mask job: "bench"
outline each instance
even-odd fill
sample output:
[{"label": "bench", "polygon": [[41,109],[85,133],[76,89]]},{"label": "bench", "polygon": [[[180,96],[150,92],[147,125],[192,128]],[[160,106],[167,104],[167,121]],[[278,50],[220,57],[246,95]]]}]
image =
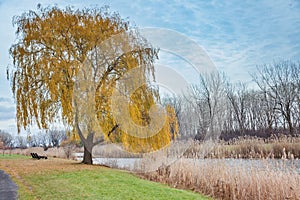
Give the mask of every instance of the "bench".
[{"label": "bench", "polygon": [[47,156],[41,156],[36,153],[30,153],[32,157],[32,158],[40,160],[38,159],[47,159]]}]

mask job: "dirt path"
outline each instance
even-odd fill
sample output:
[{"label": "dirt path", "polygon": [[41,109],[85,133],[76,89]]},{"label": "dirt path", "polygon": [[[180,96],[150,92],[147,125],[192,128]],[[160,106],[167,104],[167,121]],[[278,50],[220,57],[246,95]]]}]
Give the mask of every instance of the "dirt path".
[{"label": "dirt path", "polygon": [[0,170],[0,200],[16,200],[17,198],[17,193],[18,187],[11,179],[9,175],[4,172],[5,171]]}]

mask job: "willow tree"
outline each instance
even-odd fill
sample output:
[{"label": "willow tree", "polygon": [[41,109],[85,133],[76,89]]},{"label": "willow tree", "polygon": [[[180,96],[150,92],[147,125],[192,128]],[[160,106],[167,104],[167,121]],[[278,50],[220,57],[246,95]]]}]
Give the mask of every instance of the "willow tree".
[{"label": "willow tree", "polygon": [[[17,42],[11,46],[10,53],[13,58],[13,66],[8,69],[12,90],[16,100],[17,111],[16,115],[18,131],[35,123],[40,128],[47,129],[50,124],[60,120],[75,130],[78,134],[85,147],[83,163],[92,164],[92,147],[110,137],[117,141],[122,141],[123,132],[119,130],[122,125],[115,120],[110,107],[112,89],[118,87],[118,80],[130,70],[139,66],[143,71],[146,84],[133,95],[133,102],[138,108],[135,113],[143,115],[143,120],[150,117],[146,111],[149,107],[143,105],[150,105],[159,100],[157,91],[149,89],[147,82],[153,75],[154,70],[153,63],[157,56],[158,50],[153,48],[138,32],[129,29],[129,22],[122,20],[118,14],[108,12],[106,8],[98,8],[75,10],[71,8],[61,9],[57,7],[51,7],[43,8],[39,5],[36,11],[25,12],[20,16],[14,17],[13,24],[17,26]],[[121,132],[119,139],[112,132]],[[166,128],[163,134],[170,134]],[[167,136],[165,140],[171,140]]]}]

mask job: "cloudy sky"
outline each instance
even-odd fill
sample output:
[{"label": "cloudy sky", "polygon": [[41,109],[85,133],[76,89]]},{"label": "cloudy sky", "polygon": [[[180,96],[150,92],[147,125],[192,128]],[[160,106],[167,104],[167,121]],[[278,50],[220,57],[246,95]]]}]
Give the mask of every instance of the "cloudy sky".
[{"label": "cloudy sky", "polygon": [[[151,27],[164,29],[175,32],[179,34],[186,39],[191,40],[197,43],[212,61],[218,70],[225,72],[233,81],[239,81],[250,82],[251,78],[248,73],[254,72],[257,65],[285,59],[290,59],[296,61],[300,60],[300,2],[296,0],[265,0],[257,1],[249,0],[243,1],[237,0],[219,1],[197,0],[193,1],[185,0],[170,1],[156,0],[135,0],[129,1],[125,0],[101,1],[77,1],[41,0],[40,3],[44,6],[57,4],[60,8],[69,5],[78,8],[83,7],[109,5],[111,10],[119,12],[123,18],[127,18],[139,28]],[[15,41],[15,29],[12,25],[12,17],[21,14],[26,11],[35,9],[38,2],[31,0],[0,0],[0,13],[1,13],[0,24],[0,128],[14,133],[16,129],[15,122],[15,107],[13,101],[9,83],[6,79],[6,67],[12,63],[8,53],[8,49]],[[166,51],[160,54],[160,63],[171,65],[176,69],[180,68],[182,62],[187,62],[183,58],[174,56]],[[188,72],[183,79],[191,79]],[[170,49],[172,49],[171,44],[168,44]],[[190,55],[197,57],[195,53]],[[189,60],[194,60],[190,56]],[[174,41],[174,44],[179,41]]]}]

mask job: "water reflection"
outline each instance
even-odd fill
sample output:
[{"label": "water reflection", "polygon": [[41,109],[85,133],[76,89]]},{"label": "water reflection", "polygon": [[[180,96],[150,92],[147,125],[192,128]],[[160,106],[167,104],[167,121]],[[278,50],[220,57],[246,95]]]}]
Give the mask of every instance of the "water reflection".
[{"label": "water reflection", "polygon": [[[295,171],[300,174],[300,160],[297,159],[293,160],[271,159],[261,159],[257,160],[253,159],[186,159],[201,164],[208,162],[217,164],[221,162],[233,167],[239,166],[245,168],[255,168],[259,170],[275,169],[283,171]],[[108,166],[114,168],[124,169],[129,170],[141,170],[145,168],[148,163],[149,166],[152,162],[143,158],[93,158],[93,163]],[[76,153],[75,156],[77,160],[81,160],[83,155],[82,153]],[[169,163],[162,160],[161,164],[165,163]],[[172,162],[176,162],[176,158],[175,160]]]}]

